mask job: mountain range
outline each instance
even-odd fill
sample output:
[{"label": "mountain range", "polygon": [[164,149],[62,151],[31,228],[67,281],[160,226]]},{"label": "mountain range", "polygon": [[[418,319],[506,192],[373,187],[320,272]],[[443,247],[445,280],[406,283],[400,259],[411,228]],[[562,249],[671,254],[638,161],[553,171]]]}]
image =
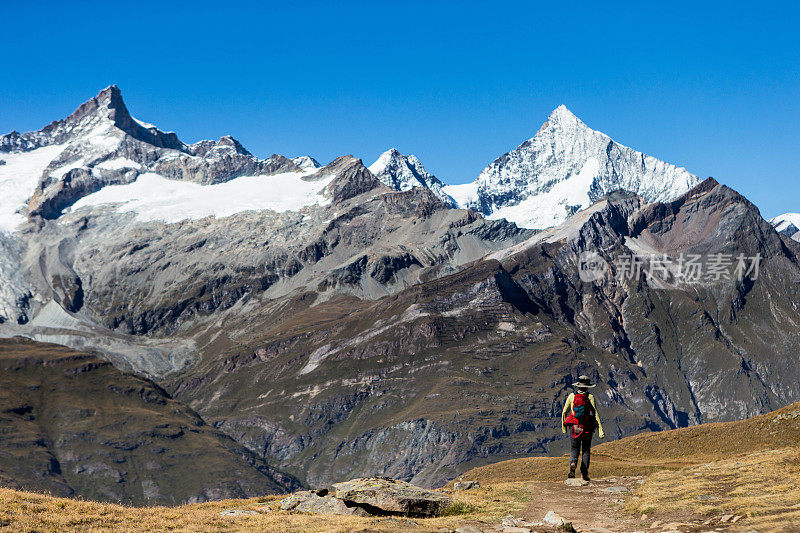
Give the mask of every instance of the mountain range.
[{"label": "mountain range", "polygon": [[[799,400],[796,324],[800,323],[800,248],[791,216],[766,222],[752,203],[726,186],[632,150],[587,127],[561,105],[532,138],[494,161],[470,184],[445,186],[415,158],[391,148],[369,167],[347,154],[323,166],[309,156],[257,158],[231,136],[190,144],[130,115],[116,86],[110,86],[68,116],[38,131],[0,136],[0,337],[30,339],[6,341],[1,349],[17,374],[3,373],[9,389],[22,391],[2,399],[4,434],[18,441],[43,443],[28,468],[0,462],[0,478],[16,486],[96,498],[169,503],[246,495],[319,485],[359,475],[384,475],[434,486],[480,464],[523,455],[563,452],[559,412],[573,379],[585,372],[600,384],[597,394],[609,437],[751,416]],[[759,270],[690,284],[676,275],[681,257],[759,257]],[[82,391],[103,401],[104,416],[132,420],[108,424],[105,437],[87,437],[95,407],[67,408]],[[213,481],[195,473],[181,485],[173,481],[211,447],[219,469],[241,473]],[[619,258],[633,254],[647,258],[643,276],[625,278]],[[606,266],[604,274],[586,281],[580,269],[587,253]],[[174,472],[131,451],[162,448]],[[114,413],[115,398],[96,391],[125,390],[130,407]],[[165,424],[175,439],[145,430]],[[653,257],[671,258],[656,276]],[[36,440],[57,428],[62,437]],[[64,400],[46,399],[61,390]]]}]

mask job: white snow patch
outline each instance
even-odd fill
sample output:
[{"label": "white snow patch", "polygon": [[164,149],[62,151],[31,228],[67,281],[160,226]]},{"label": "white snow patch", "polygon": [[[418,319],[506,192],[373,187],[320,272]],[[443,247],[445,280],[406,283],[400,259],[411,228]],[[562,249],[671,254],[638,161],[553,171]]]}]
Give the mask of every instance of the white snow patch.
[{"label": "white snow patch", "polygon": [[59,179],[65,175],[68,172],[73,169],[82,167],[85,162],[83,158],[80,159],[57,168],[50,173],[50,176]]},{"label": "white snow patch", "polygon": [[97,168],[108,170],[118,170],[128,168],[137,169],[141,169],[142,165],[129,159],[125,158],[114,158],[116,159],[107,160],[100,163],[94,166]]},{"label": "white snow patch", "polygon": [[96,127],[80,138],[79,141],[90,143],[97,149],[108,151],[113,151],[118,148],[125,134],[111,123],[102,122]]},{"label": "white snow patch", "polygon": [[240,177],[221,184],[205,185],[168,179],[154,173],[143,173],[131,184],[108,186],[79,200],[72,208],[73,213],[77,209],[115,203],[119,212],[135,212],[137,220],[142,222],[161,221],[169,223],[212,216],[220,218],[246,211],[269,210],[278,212],[297,211],[304,207],[314,205],[326,205],[331,201],[320,194],[335,176],[335,173],[316,181],[303,180],[304,173],[286,173],[269,176],[254,176]]},{"label": "white snow patch", "polygon": [[368,169],[372,174],[377,175],[384,171],[392,160],[392,150],[387,150],[379,156],[379,157],[373,164],[368,167]]},{"label": "white snow patch", "polygon": [[602,209],[608,203],[604,200],[600,200],[588,208],[580,211],[567,219],[559,225],[541,231],[524,241],[515,245],[497,251],[487,256],[486,259],[495,259],[499,261],[528,249],[542,242],[553,243],[561,241],[566,241],[575,237],[579,234],[580,230],[593,214]]},{"label": "white snow patch", "polygon": [[478,197],[478,184],[476,180],[475,182],[453,185],[447,185],[442,188],[443,192],[453,198],[459,207],[464,208],[474,207],[477,203]]},{"label": "white snow patch", "polygon": [[0,166],[0,232],[12,232],[17,226],[25,221],[25,217],[16,212],[25,205],[27,201],[33,194],[45,169],[52,160],[56,158],[66,145],[62,144],[39,148],[33,151],[13,153],[0,153],[0,159],[6,162]]},{"label": "white snow patch", "polygon": [[148,129],[155,128],[157,128],[152,124],[148,123],[138,119],[134,117],[130,117],[137,123],[141,126]]},{"label": "white snow patch", "polygon": [[515,205],[497,208],[486,218],[493,219],[505,219],[525,228],[541,228],[552,227],[565,219],[575,208],[584,209],[592,203],[588,193],[595,178],[598,174],[600,168],[599,161],[595,158],[588,158],[577,175],[555,184],[549,191],[528,198]]},{"label": "white snow patch", "polygon": [[304,171],[310,171],[315,170],[321,168],[321,166],[315,159],[311,157],[306,155],[293,158],[292,159],[293,162]]},{"label": "white snow patch", "polygon": [[792,226],[793,226],[799,230],[790,236],[792,239],[800,241],[800,213],[786,213],[768,220],[774,227],[777,232],[784,232]]}]

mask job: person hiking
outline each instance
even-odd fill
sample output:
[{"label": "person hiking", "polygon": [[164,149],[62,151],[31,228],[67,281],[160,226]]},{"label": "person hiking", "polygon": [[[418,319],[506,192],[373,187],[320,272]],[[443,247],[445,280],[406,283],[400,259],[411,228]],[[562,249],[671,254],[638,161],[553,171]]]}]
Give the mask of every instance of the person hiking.
[{"label": "person hiking", "polygon": [[570,394],[565,403],[562,413],[562,432],[566,433],[569,427],[571,446],[568,478],[574,478],[578,462],[578,455],[582,453],[580,473],[585,482],[590,480],[588,473],[590,461],[590,454],[591,442],[594,431],[597,430],[599,437],[603,439],[604,433],[598,413],[593,395],[588,393],[588,389],[595,387],[588,376],[582,374],[572,386],[576,388],[576,392]]}]

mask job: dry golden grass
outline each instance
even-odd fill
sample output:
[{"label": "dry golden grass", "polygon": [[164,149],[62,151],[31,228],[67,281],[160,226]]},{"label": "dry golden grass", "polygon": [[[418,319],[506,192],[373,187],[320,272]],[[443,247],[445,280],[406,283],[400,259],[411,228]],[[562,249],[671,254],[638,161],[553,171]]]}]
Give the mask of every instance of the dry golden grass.
[{"label": "dry golden grass", "polygon": [[[525,489],[525,484],[507,483],[457,494],[452,514],[436,519],[416,519],[392,518],[329,516],[293,513],[278,510],[279,496],[255,499],[222,501],[169,507],[134,507],[53,497],[47,495],[0,488],[0,530],[50,532],[75,531],[198,531],[272,531],[306,533],[319,533],[361,531],[400,531],[410,529],[421,532],[434,532],[442,528],[453,529],[463,524],[497,523],[503,516],[524,509],[530,491]],[[234,516],[220,516],[221,511],[233,508],[254,511],[256,515]]]},{"label": "dry golden grass", "polygon": [[626,510],[634,514],[644,513],[655,516],[688,516],[705,518],[711,523],[718,523],[720,517],[726,515],[741,516],[745,519],[739,527],[746,530],[754,529],[762,533],[766,531],[800,531],[800,485],[797,481],[800,470],[798,463],[799,448],[788,448],[781,450],[770,450],[706,464],[698,465],[675,471],[664,471],[653,474],[647,481],[627,502]]}]

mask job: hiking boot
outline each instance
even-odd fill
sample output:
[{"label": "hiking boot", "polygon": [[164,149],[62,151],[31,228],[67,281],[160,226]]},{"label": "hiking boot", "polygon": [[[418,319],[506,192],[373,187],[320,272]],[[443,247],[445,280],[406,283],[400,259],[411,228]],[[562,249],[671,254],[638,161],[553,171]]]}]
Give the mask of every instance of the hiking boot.
[{"label": "hiking boot", "polygon": [[574,465],[570,465],[570,469],[567,477],[570,478],[575,478],[575,474],[576,466]]},{"label": "hiking boot", "polygon": [[590,481],[590,479],[588,475],[588,471],[586,471],[582,469],[581,472],[581,476],[584,481]]}]

